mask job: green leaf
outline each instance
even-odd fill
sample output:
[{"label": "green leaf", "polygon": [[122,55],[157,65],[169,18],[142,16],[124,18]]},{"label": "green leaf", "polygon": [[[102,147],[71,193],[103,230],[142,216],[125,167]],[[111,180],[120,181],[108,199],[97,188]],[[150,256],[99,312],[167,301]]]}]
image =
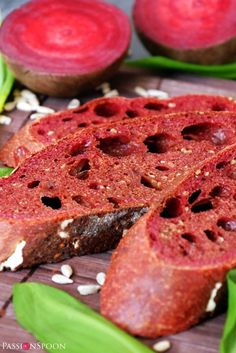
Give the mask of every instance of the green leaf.
[{"label": "green leaf", "polygon": [[[17,321],[37,338],[41,343],[62,344],[66,345],[62,352],[69,353],[100,353],[104,352],[115,353],[150,353],[154,352],[131,336],[130,336],[84,304],[79,301],[65,292],[52,287],[37,283],[22,283],[14,285],[13,294],[13,304],[16,315]],[[55,352],[54,349],[47,348],[49,352]]]},{"label": "green leaf", "polygon": [[220,65],[201,65],[188,63],[175,60],[166,57],[158,56],[152,56],[144,58],[133,61],[126,61],[127,65],[137,67],[147,68],[161,70],[163,69],[180,71],[197,73],[202,75],[211,76],[222,78],[229,78],[233,79],[236,78],[236,62],[228,64]]},{"label": "green leaf", "polygon": [[[0,70],[1,75],[3,72],[5,73],[2,84],[1,84],[0,89],[0,112],[2,112],[5,103],[12,89],[14,82],[14,77],[12,73],[5,63],[3,63],[4,67],[5,70]],[[1,83],[2,79],[1,77],[0,82]]]},{"label": "green leaf", "polygon": [[9,176],[13,171],[14,170],[13,168],[5,167],[1,167],[0,170],[0,178]]},{"label": "green leaf", "polygon": [[227,317],[224,328],[223,335],[221,339],[220,346],[220,353],[235,353],[236,351],[236,269],[234,269],[229,272],[227,276],[228,294],[228,308]]}]

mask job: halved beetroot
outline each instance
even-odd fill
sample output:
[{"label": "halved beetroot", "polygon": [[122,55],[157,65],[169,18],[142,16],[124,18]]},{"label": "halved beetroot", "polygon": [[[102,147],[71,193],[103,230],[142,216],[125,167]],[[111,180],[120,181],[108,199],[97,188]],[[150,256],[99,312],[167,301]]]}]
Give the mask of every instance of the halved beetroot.
[{"label": "halved beetroot", "polygon": [[111,76],[118,68],[127,51],[130,41],[130,27],[128,17],[117,7],[99,0],[72,0],[68,1],[58,0],[33,0],[14,11],[4,21],[0,31],[0,48],[7,62],[18,80],[37,92],[59,96],[71,96],[97,85]]},{"label": "halved beetroot", "polygon": [[162,0],[136,0],[133,13],[135,24],[141,39],[146,47],[152,54],[164,55],[179,60],[203,64],[220,64],[236,60],[236,20],[235,16],[236,10],[236,2],[233,0],[222,1],[218,0],[180,0],[176,1]]}]

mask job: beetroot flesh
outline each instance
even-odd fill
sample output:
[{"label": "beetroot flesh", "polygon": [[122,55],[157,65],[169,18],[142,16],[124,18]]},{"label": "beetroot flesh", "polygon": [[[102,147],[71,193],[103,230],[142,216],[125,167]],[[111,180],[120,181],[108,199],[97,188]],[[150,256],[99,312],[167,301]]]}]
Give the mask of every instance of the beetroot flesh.
[{"label": "beetroot flesh", "polygon": [[4,22],[1,28],[0,35],[0,44],[2,52],[6,55],[33,70],[61,74],[76,73],[80,74],[93,72],[108,66],[120,57],[128,48],[130,36],[130,30],[128,20],[125,14],[120,10],[114,6],[101,1],[81,0],[72,0],[68,1],[56,0],[36,0],[30,2],[11,13]]},{"label": "beetroot flesh", "polygon": [[[79,76],[81,85],[98,84],[106,74],[110,75],[115,70],[127,51],[130,40],[130,27],[128,17],[117,7],[99,0],[72,0],[68,1],[56,0],[33,0],[14,11],[5,19],[0,30],[0,48],[10,66],[13,70],[17,78],[27,85],[32,86],[38,91],[39,83],[35,82],[30,75],[34,73],[40,76],[55,75],[53,88],[58,95],[62,95],[62,88],[57,87],[57,78],[64,79],[67,89],[71,89],[70,82],[74,77]],[[51,93],[49,86],[53,85],[49,78],[41,90],[44,93]],[[65,90],[64,95],[72,95]],[[99,75],[99,82],[96,80]]]},{"label": "beetroot flesh", "polygon": [[[235,43],[236,31],[236,21],[235,19],[236,5],[235,1],[216,1],[212,0],[194,1],[183,0],[170,2],[169,0],[136,0],[133,13],[135,25],[144,43],[153,54],[160,54],[172,57],[181,60],[209,64],[213,64],[233,61],[236,56],[236,47]],[[199,57],[205,54],[205,58]]]}]

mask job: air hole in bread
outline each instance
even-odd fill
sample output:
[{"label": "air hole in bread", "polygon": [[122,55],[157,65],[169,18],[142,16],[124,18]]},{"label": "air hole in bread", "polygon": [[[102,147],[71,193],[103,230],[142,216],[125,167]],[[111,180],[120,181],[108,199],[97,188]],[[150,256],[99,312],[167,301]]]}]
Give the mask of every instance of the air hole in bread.
[{"label": "air hole in bread", "polygon": [[43,135],[41,136],[45,135],[45,131],[44,130],[39,128],[37,131],[39,135]]},{"label": "air hole in bread", "polygon": [[111,117],[118,114],[120,112],[120,108],[117,104],[113,103],[106,102],[98,105],[94,108],[94,112],[99,116],[105,117],[106,118]]},{"label": "air hole in bread", "polygon": [[71,155],[69,156],[76,156],[82,154],[86,151],[86,149],[88,146],[88,144],[82,143],[76,143],[70,150],[69,154]]},{"label": "air hole in bread", "polygon": [[195,236],[193,234],[189,233],[185,233],[181,235],[181,237],[190,243],[195,243],[196,241]]},{"label": "air hole in bread", "polygon": [[126,114],[129,118],[134,118],[139,116],[139,113],[137,111],[133,110],[128,110],[127,109]]},{"label": "air hole in bread", "polygon": [[227,165],[229,163],[225,162],[218,162],[220,163],[216,164],[216,169],[224,169]]},{"label": "air hole in bread", "polygon": [[81,180],[83,180],[87,179],[89,175],[89,171],[91,168],[88,159],[82,159],[75,165],[73,165],[69,172],[70,175],[75,177]]},{"label": "air hole in bread", "polygon": [[99,189],[99,185],[97,183],[93,182],[89,184],[89,188],[94,190],[98,190]]},{"label": "air hole in bread", "polygon": [[130,155],[134,152],[135,148],[135,147],[130,144],[130,140],[127,136],[121,135],[120,136],[104,138],[105,139],[100,139],[100,141],[97,147],[104,153],[111,156],[117,157],[121,157]]},{"label": "air hole in bread", "polygon": [[147,137],[144,141],[144,143],[147,147],[148,148],[148,152],[162,154],[160,153],[165,153],[173,146],[174,142],[170,135],[163,133],[159,134]]},{"label": "air hole in bread", "polygon": [[152,178],[149,178],[145,176],[141,176],[141,181],[140,181],[142,185],[146,186],[144,187],[152,188],[156,189],[155,184],[154,186],[155,180],[152,180]]},{"label": "air hole in bread", "polygon": [[52,197],[45,196],[41,197],[41,200],[44,205],[53,209],[60,209],[62,205],[61,202],[60,198],[56,196],[57,197]]},{"label": "air hole in bread", "polygon": [[211,111],[223,111],[227,110],[227,108],[224,104],[220,104],[217,103],[213,104],[211,109],[213,110]]},{"label": "air hole in bread", "polygon": [[209,196],[216,197],[229,197],[231,195],[231,191],[228,187],[219,185],[218,185],[214,187],[209,194],[211,195]]},{"label": "air hole in bread", "polygon": [[211,141],[213,144],[218,145],[229,143],[233,136],[233,134],[231,130],[224,128],[224,129],[219,126],[215,124],[207,123],[199,123],[201,124],[192,125],[188,126],[183,129],[181,133],[183,137],[183,139],[188,140],[202,141],[205,140]]},{"label": "air hole in bread", "polygon": [[88,111],[88,107],[82,107],[84,108],[79,108],[72,112],[75,114],[86,113],[84,112]]},{"label": "air hole in bread", "polygon": [[109,203],[113,204],[114,208],[119,208],[119,203],[117,199],[113,197],[109,197],[106,199],[110,202]]},{"label": "air hole in bread", "polygon": [[88,124],[86,123],[80,123],[79,125],[78,123],[78,128],[84,128],[88,126]]},{"label": "air hole in bread", "polygon": [[152,110],[159,111],[163,109],[165,109],[165,105],[164,105],[160,103],[157,103],[151,102],[146,104],[145,103],[144,108],[145,108],[149,110]]},{"label": "air hole in bread", "polygon": [[40,181],[36,180],[34,181],[33,181],[29,183],[28,183],[27,187],[31,189],[37,187],[40,183]]},{"label": "air hole in bread", "polygon": [[181,215],[183,211],[182,202],[181,204],[181,199],[177,197],[173,197],[169,199],[168,199],[163,210],[160,214],[161,217],[166,218],[175,218]]},{"label": "air hole in bread", "polygon": [[162,171],[168,171],[169,169],[169,168],[165,166],[160,165],[156,167],[157,170]]},{"label": "air hole in bread", "polygon": [[204,231],[204,232],[209,240],[213,242],[216,242],[218,237],[217,236],[215,232],[211,230],[207,230],[209,229],[205,230]]},{"label": "air hole in bread", "polygon": [[191,204],[196,201],[199,196],[200,196],[201,192],[201,190],[199,189],[195,191],[189,196],[188,201],[190,204]]},{"label": "air hole in bread", "polygon": [[217,226],[222,228],[226,231],[236,231],[236,219],[232,219],[224,217],[222,218],[220,218],[217,222]]},{"label": "air hole in bread", "polygon": [[62,121],[65,122],[69,122],[73,119],[71,118],[63,118]]},{"label": "air hole in bread", "polygon": [[208,211],[212,209],[213,209],[213,205],[211,201],[211,199],[207,198],[205,199],[203,199],[197,202],[192,206],[191,211],[194,213],[198,213]]},{"label": "air hole in bread", "polygon": [[76,202],[78,204],[82,206],[88,207],[88,205],[86,201],[85,201],[81,195],[74,195],[76,196],[72,196],[72,200]]}]

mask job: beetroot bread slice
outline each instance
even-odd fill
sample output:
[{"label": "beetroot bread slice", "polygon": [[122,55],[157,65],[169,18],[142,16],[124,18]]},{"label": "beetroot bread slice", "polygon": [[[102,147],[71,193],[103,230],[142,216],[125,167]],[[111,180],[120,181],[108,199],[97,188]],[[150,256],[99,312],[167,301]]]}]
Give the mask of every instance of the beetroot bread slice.
[{"label": "beetroot bread slice", "polygon": [[202,111],[236,111],[236,106],[235,101],[230,97],[203,95],[188,95],[184,96],[179,96],[164,100],[153,98],[136,98],[130,99],[122,97],[110,98],[99,98],[91,101],[78,108],[50,115],[37,121],[28,124],[24,127],[9,140],[0,152],[0,159],[4,164],[15,167],[27,157],[68,134],[92,125],[98,125],[109,122],[125,119],[129,119],[140,116],[148,116],[181,111],[191,111],[195,110]]},{"label": "beetroot bread slice", "polygon": [[236,113],[229,112],[190,113],[175,113],[161,117],[139,118],[105,125],[97,128],[88,128],[73,134],[48,147],[29,158],[9,177],[0,181],[1,198],[0,209],[0,227],[2,231],[0,239],[0,258],[1,268],[15,269],[19,267],[27,267],[37,263],[59,261],[70,256],[104,251],[116,245],[124,229],[128,229],[148,208],[152,202],[160,196],[162,191],[183,178],[198,161],[206,159],[226,146],[235,142],[236,122]]},{"label": "beetroot bread slice", "polygon": [[9,66],[18,80],[30,88],[38,92],[50,95],[67,97],[72,96],[96,86],[113,75],[119,67],[129,47],[131,32],[128,16],[122,10],[111,4],[98,0],[72,0],[68,1],[58,0],[33,0],[13,11],[4,21],[0,30],[0,48]]},{"label": "beetroot bread slice", "polygon": [[236,161],[236,144],[220,152],[203,164],[192,170],[190,175],[180,183],[172,185],[163,198],[158,200],[154,207],[128,231],[113,255],[112,260],[101,295],[101,311],[106,317],[132,334],[143,336],[152,337],[176,333],[187,329],[218,310],[222,303],[227,271],[236,266],[236,239],[235,235],[236,225],[235,215]]},{"label": "beetroot bread slice", "polygon": [[235,1],[215,1],[210,3],[206,0],[200,2],[184,0],[176,1],[171,2],[167,0],[136,0],[134,6],[133,15],[136,28],[142,42],[151,53],[155,55],[164,55],[178,60],[201,64],[221,64],[235,61],[236,57],[236,35],[235,16],[236,6]]}]

